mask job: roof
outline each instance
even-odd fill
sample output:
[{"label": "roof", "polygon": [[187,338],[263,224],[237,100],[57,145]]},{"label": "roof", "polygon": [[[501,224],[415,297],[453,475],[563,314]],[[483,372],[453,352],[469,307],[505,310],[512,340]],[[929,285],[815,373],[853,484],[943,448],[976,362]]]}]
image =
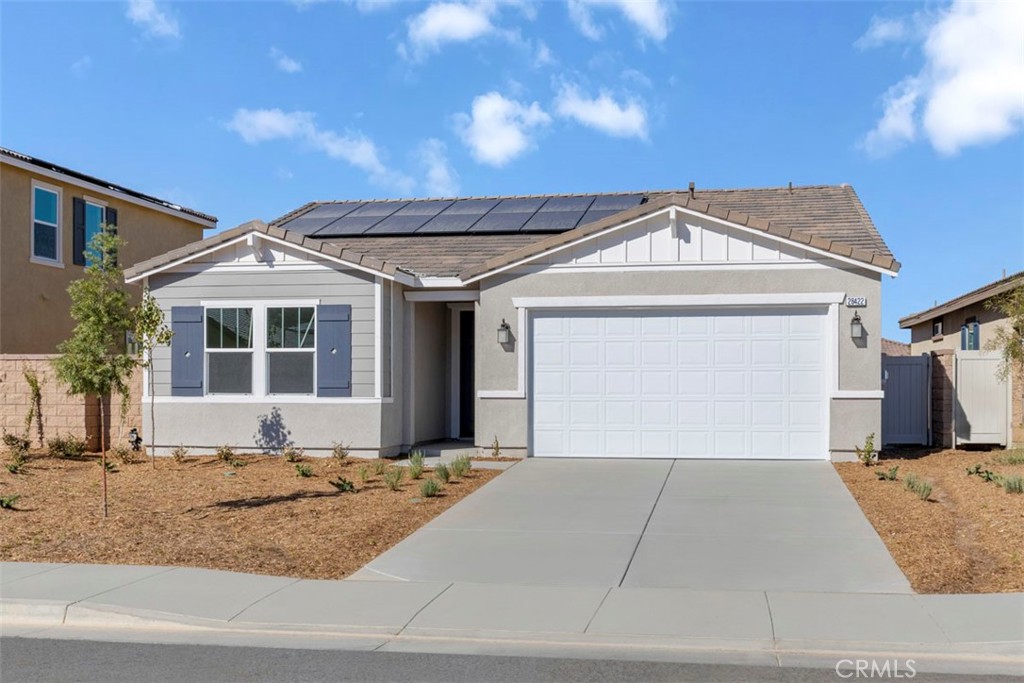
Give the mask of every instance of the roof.
[{"label": "roof", "polygon": [[905,329],[921,323],[930,321],[951,312],[979,302],[1013,289],[1017,286],[1024,286],[1024,271],[1020,271],[945,302],[923,311],[909,315],[899,320],[900,327]]},{"label": "roof", "polygon": [[[556,195],[416,200],[378,200],[351,202],[316,202],[305,205],[268,225],[257,220],[141,263],[126,272],[128,279],[137,279],[146,273],[256,230],[338,259],[379,270],[391,276],[400,271],[419,277],[456,277],[467,281],[582,238],[675,206],[762,232],[894,274],[900,266],[881,239],[852,189],[847,186],[817,186],[810,188],[783,188],[752,190],[718,190],[692,193],[628,193],[597,195]],[[478,217],[470,224],[463,218],[459,232],[420,230],[444,215]],[[495,218],[489,227],[474,229],[505,200],[515,200],[512,206],[526,210],[498,212],[522,216]],[[405,229],[404,233],[374,232],[388,217],[395,217],[388,230]],[[745,206],[764,212],[777,212],[768,219],[747,214],[739,208]],[[506,226],[520,224],[516,230],[491,231],[491,227],[502,220]],[[543,231],[536,226],[535,214],[546,213]],[[565,228],[558,220],[565,219],[575,227]],[[599,208],[628,204],[630,208]],[[714,204],[706,200],[704,196],[716,198]],[[535,227],[523,230],[533,220]]]},{"label": "roof", "polygon": [[645,191],[597,194],[568,194],[489,196],[454,198],[363,200],[311,202],[274,220],[270,224],[317,238],[442,234],[549,234],[564,233],[668,196],[685,196],[714,207],[768,220],[777,228],[824,239],[885,257],[893,256],[850,185],[818,185],[814,186],[719,190]]},{"label": "roof", "polygon": [[97,186],[101,189],[111,192],[123,194],[128,196],[192,218],[199,219],[204,222],[215,224],[218,219],[214,216],[161,199],[66,167],[5,148],[0,147],[0,161],[4,161],[4,157],[48,171]]},{"label": "roof", "polygon": [[911,356],[911,344],[883,338],[881,340],[881,353],[890,356]]}]

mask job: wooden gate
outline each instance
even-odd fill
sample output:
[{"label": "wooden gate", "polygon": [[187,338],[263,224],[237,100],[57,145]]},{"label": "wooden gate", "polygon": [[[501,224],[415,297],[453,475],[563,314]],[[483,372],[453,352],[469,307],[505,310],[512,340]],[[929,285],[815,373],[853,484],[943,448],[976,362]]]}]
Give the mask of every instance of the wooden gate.
[{"label": "wooden gate", "polygon": [[1008,383],[999,376],[1000,355],[996,353],[981,351],[957,351],[955,355],[954,429],[955,445],[970,444],[1008,445],[1010,388]]},{"label": "wooden gate", "polygon": [[913,444],[928,445],[930,441],[930,416],[931,356],[892,356],[882,355],[884,397],[882,403],[882,445],[896,445]]}]

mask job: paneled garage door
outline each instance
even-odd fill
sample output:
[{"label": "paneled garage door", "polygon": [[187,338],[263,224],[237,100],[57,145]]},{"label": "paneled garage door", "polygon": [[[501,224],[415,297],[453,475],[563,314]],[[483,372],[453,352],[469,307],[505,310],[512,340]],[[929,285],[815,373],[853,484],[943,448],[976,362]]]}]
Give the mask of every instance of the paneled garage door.
[{"label": "paneled garage door", "polygon": [[532,451],[535,456],[682,458],[827,459],[825,309],[797,309],[661,311],[593,311],[536,313],[532,319]]}]

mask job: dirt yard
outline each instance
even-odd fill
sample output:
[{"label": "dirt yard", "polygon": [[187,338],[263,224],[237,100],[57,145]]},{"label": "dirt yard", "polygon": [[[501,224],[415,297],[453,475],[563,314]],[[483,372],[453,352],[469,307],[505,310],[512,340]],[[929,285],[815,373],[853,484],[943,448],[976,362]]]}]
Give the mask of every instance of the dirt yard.
[{"label": "dirt yard", "polygon": [[[858,462],[836,463],[835,467],[917,592],[926,593],[976,593],[1024,591],[1024,495],[1007,493],[1002,486],[967,474],[966,469],[979,465],[999,475],[1024,475],[1024,465],[1019,456],[1014,460],[1004,451],[957,451],[895,450],[883,453],[877,466],[867,467]],[[905,476],[912,473],[934,485],[929,500],[923,500],[905,488]],[[879,481],[875,473],[898,465],[898,481]]]},{"label": "dirt yard", "polygon": [[[492,470],[471,470],[465,478],[445,484],[439,497],[420,499],[419,482],[404,476],[400,491],[389,490],[381,476],[373,474],[375,461],[350,458],[340,467],[330,458],[304,458],[302,464],[311,467],[313,477],[298,477],[295,465],[278,456],[240,456],[245,465],[234,467],[213,457],[188,458],[179,464],[170,458],[158,458],[155,471],[148,460],[128,465],[117,463],[118,472],[108,474],[109,517],[104,520],[101,511],[101,471],[96,459],[64,460],[40,454],[31,456],[22,474],[12,474],[0,467],[0,496],[20,495],[13,510],[0,510],[0,561],[17,561],[175,565],[307,578],[338,579],[350,574],[498,474]],[[340,475],[355,483],[356,493],[339,493],[328,482]],[[371,477],[364,484],[358,471],[365,467]]]}]

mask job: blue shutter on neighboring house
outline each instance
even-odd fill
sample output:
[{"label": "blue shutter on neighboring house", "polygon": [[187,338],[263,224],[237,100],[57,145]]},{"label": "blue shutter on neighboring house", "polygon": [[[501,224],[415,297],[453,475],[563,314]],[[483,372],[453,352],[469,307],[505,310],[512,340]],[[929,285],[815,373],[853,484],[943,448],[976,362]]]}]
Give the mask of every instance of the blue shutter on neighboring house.
[{"label": "blue shutter on neighboring house", "polygon": [[351,397],[351,382],[352,335],[351,328],[351,305],[318,305],[317,310],[316,346],[317,366],[317,396],[328,397]]},{"label": "blue shutter on neighboring house", "polygon": [[118,214],[117,210],[111,207],[106,207],[105,212],[104,221],[109,230],[114,234],[117,235],[118,218]]},{"label": "blue shutter on neighboring house", "polygon": [[961,350],[969,350],[968,339],[968,330],[967,325],[963,325],[960,332],[961,344]]},{"label": "blue shutter on neighboring house", "polygon": [[85,203],[84,199],[77,197],[73,197],[73,209],[72,240],[73,246],[72,261],[74,265],[86,265],[85,253],[86,245],[86,230]]},{"label": "blue shutter on neighboring house", "polygon": [[970,324],[971,332],[972,350],[981,350],[980,341],[980,325],[977,321]]},{"label": "blue shutter on neighboring house", "polygon": [[203,306],[181,306],[171,308],[171,326],[173,334],[171,345],[171,396],[203,396],[204,343]]}]

